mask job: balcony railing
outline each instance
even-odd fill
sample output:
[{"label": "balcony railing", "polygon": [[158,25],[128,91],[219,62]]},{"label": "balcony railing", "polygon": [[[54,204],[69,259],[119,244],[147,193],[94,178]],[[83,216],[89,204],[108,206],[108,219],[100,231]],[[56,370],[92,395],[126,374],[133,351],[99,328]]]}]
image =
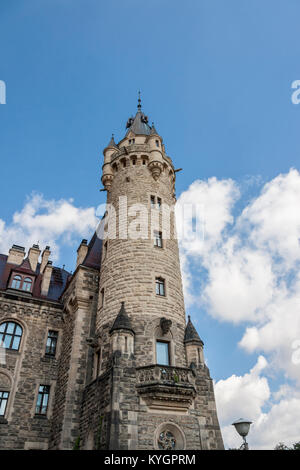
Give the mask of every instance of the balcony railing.
[{"label": "balcony railing", "polygon": [[193,376],[191,370],[186,368],[168,366],[154,365],[149,365],[151,366],[138,367],[137,372],[138,384],[142,384],[158,382],[162,384],[176,384],[181,385],[193,384]]},{"label": "balcony railing", "polygon": [[157,410],[162,409],[169,409],[175,411],[186,411],[191,405],[196,394],[195,385],[195,379],[191,370],[186,368],[156,365],[151,365],[137,368],[137,388],[139,393],[143,398],[149,407]]}]

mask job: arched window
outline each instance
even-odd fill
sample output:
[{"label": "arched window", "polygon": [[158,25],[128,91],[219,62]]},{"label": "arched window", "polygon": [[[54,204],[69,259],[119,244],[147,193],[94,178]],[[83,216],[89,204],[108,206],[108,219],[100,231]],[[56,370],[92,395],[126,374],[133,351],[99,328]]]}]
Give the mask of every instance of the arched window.
[{"label": "arched window", "polygon": [[30,292],[32,288],[32,279],[28,277],[26,277],[23,282],[23,284],[22,288],[24,291],[28,291]]},{"label": "arched window", "polygon": [[20,289],[22,277],[19,275],[15,275],[12,281],[11,286],[12,288],[16,289]]},{"label": "arched window", "polygon": [[12,322],[5,322],[0,325],[0,343],[7,349],[15,350],[18,351],[19,349],[20,344],[23,330],[22,330],[21,326],[16,323]]}]

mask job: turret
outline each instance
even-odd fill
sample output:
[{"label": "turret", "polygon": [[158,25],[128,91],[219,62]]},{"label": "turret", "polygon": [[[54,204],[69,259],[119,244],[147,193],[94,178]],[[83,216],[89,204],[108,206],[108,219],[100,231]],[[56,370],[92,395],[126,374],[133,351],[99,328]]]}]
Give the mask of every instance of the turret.
[{"label": "turret", "polygon": [[125,303],[126,302],[122,301],[120,310],[116,318],[110,331],[112,351],[113,352],[119,351],[122,354],[128,354],[130,355],[134,353],[134,335],[135,333],[132,327],[131,322],[129,318],[125,309]]},{"label": "turret", "polygon": [[104,158],[104,163],[102,167],[102,182],[106,190],[110,190],[111,185],[113,178],[113,171],[111,165],[111,157],[112,155],[118,148],[114,140],[114,135],[112,135],[111,139],[107,147],[105,148],[103,152]]},{"label": "turret", "polygon": [[204,344],[200,338],[193,324],[189,314],[188,318],[188,322],[186,326],[185,333],[184,341],[186,350],[187,361],[188,367],[194,366],[198,367],[204,364],[203,346]]},{"label": "turret", "polygon": [[162,144],[162,140],[158,134],[154,126],[153,122],[152,125],[149,137],[147,138],[150,148],[150,160],[148,166],[151,172],[154,179],[157,180],[163,170]]}]

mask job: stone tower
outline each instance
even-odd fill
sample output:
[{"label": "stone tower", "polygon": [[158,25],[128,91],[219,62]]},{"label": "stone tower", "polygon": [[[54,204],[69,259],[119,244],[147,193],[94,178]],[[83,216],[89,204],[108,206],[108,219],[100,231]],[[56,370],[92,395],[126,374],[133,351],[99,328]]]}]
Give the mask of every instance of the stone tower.
[{"label": "stone tower", "polygon": [[223,444],[217,416],[212,382],[203,355],[203,344],[190,320],[186,324],[178,246],[175,232],[174,207],[175,201],[175,171],[171,158],[167,156],[163,140],[142,110],[139,97],[137,113],[127,121],[125,137],[116,145],[113,137],[104,151],[104,163],[102,169],[102,182],[107,193],[107,212],[102,222],[102,229],[106,235],[103,240],[97,313],[95,321],[93,381],[85,390],[83,399],[80,434],[84,448],[139,449],[223,449]]}]

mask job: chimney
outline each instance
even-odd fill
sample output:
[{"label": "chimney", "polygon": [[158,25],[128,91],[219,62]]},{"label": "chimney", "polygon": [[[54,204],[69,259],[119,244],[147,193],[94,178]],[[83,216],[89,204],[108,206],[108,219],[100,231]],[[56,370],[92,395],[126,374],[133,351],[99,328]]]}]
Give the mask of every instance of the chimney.
[{"label": "chimney", "polygon": [[52,265],[52,261],[48,261],[43,273],[43,275],[41,287],[41,295],[43,296],[47,296],[48,294],[50,283],[52,272],[53,267]]},{"label": "chimney", "polygon": [[7,263],[15,264],[17,265],[21,265],[24,259],[25,255],[25,248],[14,244],[10,250],[9,251],[9,255],[7,261]]},{"label": "chimney", "polygon": [[85,239],[83,239],[80,244],[77,251],[77,259],[76,268],[83,262],[86,256],[88,251],[87,240]]},{"label": "chimney", "polygon": [[34,244],[29,250],[28,253],[28,257],[31,267],[32,271],[36,272],[36,269],[38,261],[41,251],[39,248],[39,246]]},{"label": "chimney", "polygon": [[40,273],[44,273],[43,272],[47,264],[49,257],[51,253],[50,248],[49,246],[46,246],[42,253],[42,256],[40,269]]}]

